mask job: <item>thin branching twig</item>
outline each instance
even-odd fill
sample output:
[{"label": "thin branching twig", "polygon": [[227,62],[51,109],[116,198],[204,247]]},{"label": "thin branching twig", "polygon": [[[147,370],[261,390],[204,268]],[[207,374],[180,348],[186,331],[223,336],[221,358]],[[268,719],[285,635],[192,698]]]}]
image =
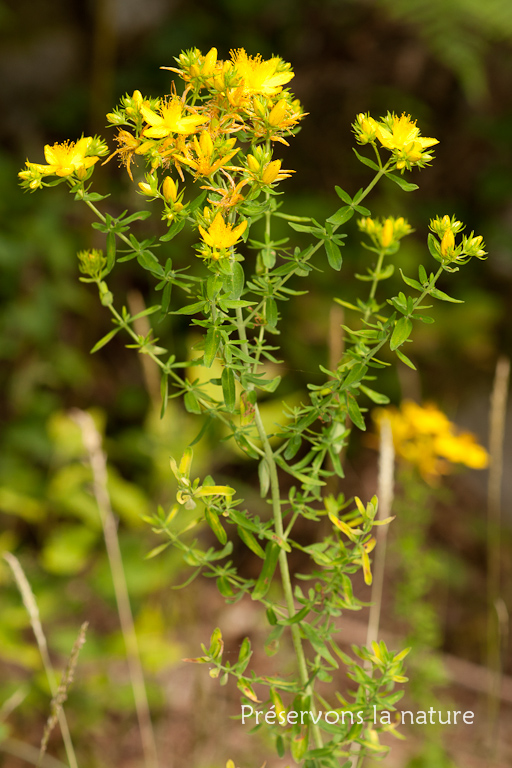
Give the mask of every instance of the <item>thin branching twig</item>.
[{"label": "thin branching twig", "polygon": [[[59,689],[57,685],[55,672],[49,655],[47,643],[43,630],[36,601],[28,580],[17,558],[12,553],[4,552],[3,557],[9,566],[12,572],[20,593],[24,606],[27,611],[40,653],[52,696],[52,700],[56,699]],[[70,768],[79,768],[76,758],[65,713],[63,709],[59,707],[57,715]]]},{"label": "thin branching twig", "polygon": [[84,622],[81,627],[72,649],[68,662],[60,683],[55,694],[53,695],[50,707],[50,713],[44,731],[41,743],[39,756],[37,764],[37,768],[41,767],[51,733],[56,725],[64,703],[66,701],[68,692],[74,679],[74,675],[80,651],[85,642],[88,622]]}]

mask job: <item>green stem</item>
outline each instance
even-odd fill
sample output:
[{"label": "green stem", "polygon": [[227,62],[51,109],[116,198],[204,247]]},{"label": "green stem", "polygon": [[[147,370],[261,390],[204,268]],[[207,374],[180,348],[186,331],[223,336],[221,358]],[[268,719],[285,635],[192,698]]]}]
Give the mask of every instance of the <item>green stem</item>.
[{"label": "green stem", "polygon": [[366,311],[365,309],[364,321],[366,322],[369,318],[372,313],[370,307],[370,303],[374,300],[383,262],[385,253],[384,254],[384,250],[380,250],[377,265],[374,271],[373,275],[373,279],[368,301]]},{"label": "green stem", "polygon": [[[266,432],[257,403],[255,403],[254,408],[255,423],[269,469],[274,525],[275,534],[281,539],[285,538],[283,524],[278,473],[273,451]],[[297,661],[300,682],[305,694],[310,698],[313,711],[315,707],[313,700],[313,686],[309,681],[305,654],[298,624],[291,624],[292,641]],[[296,613],[290,574],[286,551],[280,548],[279,563],[283,590],[289,618],[293,618]],[[239,336],[242,343],[242,351],[248,355],[248,342],[241,308],[236,308],[236,318]],[[314,736],[316,747],[320,749],[323,745],[321,733],[317,725],[313,724],[312,728]]]}]

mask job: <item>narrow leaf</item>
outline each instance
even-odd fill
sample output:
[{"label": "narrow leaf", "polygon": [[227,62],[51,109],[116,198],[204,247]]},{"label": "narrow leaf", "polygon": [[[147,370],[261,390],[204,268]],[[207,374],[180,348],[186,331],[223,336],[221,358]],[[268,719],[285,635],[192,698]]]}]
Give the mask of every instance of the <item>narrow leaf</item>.
[{"label": "narrow leaf", "polygon": [[396,184],[404,191],[408,192],[413,191],[419,188],[416,184],[406,181],[402,176],[398,176],[393,174],[387,173],[386,177],[393,181]]},{"label": "narrow leaf", "polygon": [[409,337],[412,331],[412,323],[410,319],[404,316],[398,320],[393,331],[390,342],[390,349],[393,351],[403,344]]},{"label": "narrow leaf", "polygon": [[337,194],[347,205],[351,205],[352,203],[352,199],[345,190],[338,186],[335,186],[335,190]]},{"label": "narrow leaf", "polygon": [[378,171],[379,169],[378,165],[373,161],[361,155],[357,152],[355,148],[353,148],[354,153],[361,163],[373,169],[374,170]]},{"label": "narrow leaf", "polygon": [[226,408],[229,412],[233,412],[235,410],[236,402],[236,395],[235,380],[233,371],[231,368],[225,367],[222,373],[221,379],[224,401]]},{"label": "narrow leaf", "polygon": [[346,392],[346,399],[348,415],[350,419],[354,425],[363,431],[367,430],[366,429],[366,425],[360,409],[356,399],[352,394]]},{"label": "narrow leaf", "polygon": [[417,281],[411,278],[406,277],[400,268],[400,271],[403,281],[409,286],[420,292],[424,290],[422,284]]},{"label": "narrow leaf", "polygon": [[237,526],[238,535],[242,542],[255,554],[262,559],[266,558],[265,557],[265,552],[259,543],[251,532],[241,526]]},{"label": "narrow leaf", "polygon": [[265,558],[260,575],[252,592],[251,597],[254,600],[259,600],[266,595],[270,586],[278,561],[280,551],[280,547],[276,544],[270,541],[266,546],[265,551]]},{"label": "narrow leaf", "polygon": [[114,232],[108,232],[106,240],[106,253],[107,257],[106,272],[109,273],[113,268],[115,263],[116,249],[116,236]]},{"label": "narrow leaf", "polygon": [[216,328],[209,328],[205,337],[204,352],[203,365],[208,368],[210,368],[214,360],[215,360],[221,339],[221,332]]},{"label": "narrow leaf", "polygon": [[331,240],[326,239],[324,242],[325,249],[327,254],[329,264],[334,270],[339,271],[342,265],[342,260],[341,251],[339,247],[336,243]]},{"label": "narrow leaf", "polygon": [[258,473],[260,485],[260,493],[262,498],[266,498],[270,485],[270,473],[268,463],[264,457],[259,463],[258,468]]},{"label": "narrow leaf", "polygon": [[96,352],[108,343],[121,329],[119,327],[108,333],[103,338],[99,340],[91,350],[91,354]]},{"label": "narrow leaf", "polygon": [[440,300],[449,302],[454,303],[464,303],[463,301],[455,299],[456,298],[451,297],[445,293],[436,288],[430,288],[429,295]]},{"label": "narrow leaf", "polygon": [[206,521],[219,541],[222,545],[226,544],[227,540],[227,534],[225,530],[221,524],[218,516],[213,510],[208,507],[205,507],[205,517]]},{"label": "narrow leaf", "polygon": [[396,349],[395,352],[399,359],[405,364],[413,370],[417,370],[415,366],[409,358],[402,352],[398,349]]},{"label": "narrow leaf", "polygon": [[348,205],[341,208],[326,220],[334,226],[339,226],[351,219],[354,214],[354,209],[349,205]]}]

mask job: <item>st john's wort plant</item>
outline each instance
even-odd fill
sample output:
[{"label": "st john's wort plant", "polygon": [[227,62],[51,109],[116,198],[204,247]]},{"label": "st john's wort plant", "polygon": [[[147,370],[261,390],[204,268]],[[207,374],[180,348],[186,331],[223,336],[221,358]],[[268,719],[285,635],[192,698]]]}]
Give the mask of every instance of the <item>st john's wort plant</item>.
[{"label": "st john's wort plant", "polygon": [[[390,352],[403,364],[414,366],[404,351],[416,322],[431,323],[428,301],[458,302],[437,286],[441,277],[455,272],[472,257],[484,258],[482,237],[462,234],[463,224],[446,214],[430,222],[428,266],[418,265],[417,276],[401,275],[405,287],[396,295],[386,296],[382,283],[392,275],[401,239],[413,230],[403,217],[374,218],[362,202],[384,177],[408,193],[417,188],[404,174],[430,164],[436,139],[423,137],[413,118],[390,112],[377,121],[368,114],[358,114],[353,126],[359,159],[371,175],[367,186],[353,194],[335,187],[342,204],[324,223],[287,213],[277,188],[293,171],[284,169],[276,151],[292,138],[305,112],[287,86],[293,77],[291,66],[276,55],[267,61],[238,49],[222,62],[213,48],[205,55],[196,49],[183,52],[169,69],[179,77],[165,97],[152,98],[135,91],[108,115],[118,147],[110,154],[104,139],[92,136],[44,148],[46,164],[28,162],[20,174],[23,186],[31,191],[62,183],[98,217],[94,227],[105,235],[105,251],[87,250],[78,254],[82,280],[97,285],[101,303],[112,316],[113,329],[95,345],[93,352],[127,333],[130,346],[149,357],[161,371],[162,411],[170,398],[181,397],[187,412],[197,415],[198,435],[170,465],[177,486],[176,503],[147,519],[167,540],[150,554],[156,555],[170,545],[179,549],[192,574],[213,577],[227,604],[247,597],[260,603],[268,621],[267,654],[294,647],[294,672],[283,660],[282,673],[268,676],[250,668],[252,645],[246,637],[235,662],[224,659],[221,628],[215,628],[196,661],[210,666],[210,675],[224,684],[232,678],[240,690],[243,716],[273,732],[277,753],[309,766],[361,765],[365,754],[384,755],[379,734],[396,731],[395,707],[402,694],[404,650],[392,653],[382,642],[344,653],[336,642],[343,610],[359,610],[363,604],[353,593],[351,576],[362,569],[366,585],[372,584],[371,553],[375,545],[374,528],[392,520],[377,520],[377,497],[365,502],[329,492],[333,478],[343,478],[342,456],[353,427],[364,431],[366,404],[388,402],[375,383],[379,370],[389,364]],[[355,320],[344,328],[345,350],[333,370],[321,366],[322,382],[308,385],[309,396],[297,405],[284,405],[283,423],[267,428],[259,404],[279,390],[280,376],[268,376],[268,365],[279,366],[278,328],[282,301],[299,302],[309,288],[311,271],[326,268],[340,271],[345,234],[340,231],[356,215],[368,257],[361,298],[353,305],[337,297]],[[268,503],[269,513],[260,515],[245,506],[236,489],[193,474],[193,449],[214,421],[258,467],[261,495]],[[144,210],[113,216],[103,194],[91,190],[91,178],[100,158],[119,158],[145,200]],[[137,316],[115,300],[108,279],[112,271],[133,258],[153,283],[159,299]],[[157,335],[160,319],[183,315],[201,338],[198,357],[179,359]],[[242,577],[230,557],[235,536],[260,560],[259,577]],[[297,521],[319,522],[327,518],[331,531],[321,540],[305,545],[293,538]],[[350,691],[326,702],[318,687],[340,673],[340,666],[348,677]],[[275,218],[283,220],[305,240],[303,246],[292,246],[288,238],[274,238]],[[184,228],[197,234],[197,242],[186,261],[174,258]],[[130,229],[152,216],[159,220],[160,234],[141,239]],[[290,573],[289,557],[297,549],[311,561],[304,574]],[[220,544],[205,549],[194,534],[206,521]],[[142,314],[152,319],[153,330],[140,336],[133,325]],[[198,375],[220,366],[220,374]],[[267,711],[257,723],[257,709]],[[146,171],[140,180],[139,161]]]}]

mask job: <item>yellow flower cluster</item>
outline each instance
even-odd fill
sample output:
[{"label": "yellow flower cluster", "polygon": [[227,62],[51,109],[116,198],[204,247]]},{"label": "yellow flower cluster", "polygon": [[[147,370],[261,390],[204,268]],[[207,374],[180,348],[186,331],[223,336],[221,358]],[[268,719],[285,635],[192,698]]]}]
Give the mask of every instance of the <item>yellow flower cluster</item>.
[{"label": "yellow flower cluster", "polygon": [[26,168],[18,174],[23,187],[33,191],[46,185],[43,179],[48,176],[56,176],[61,178],[74,177],[78,180],[83,181],[89,177],[91,168],[99,159],[108,152],[106,144],[100,139],[96,137],[83,137],[75,142],[65,142],[61,144],[47,145],[43,148],[47,165],[34,163],[26,161]]},{"label": "yellow flower cluster", "polygon": [[[239,207],[246,201],[253,203],[263,190],[268,195],[273,194],[273,186],[293,173],[281,169],[281,160],[273,157],[272,144],[277,141],[285,145],[305,113],[299,103],[285,87],[294,76],[291,66],[279,57],[250,56],[242,49],[231,51],[230,60],[220,61],[213,47],[205,56],[197,48],[184,52],[176,59],[178,67],[163,67],[178,74],[184,83],[183,93],[179,96],[174,85],[165,98],[146,98],[137,90],[121,99],[120,105],[106,116],[109,123],[117,128],[117,148],[107,159],[117,156],[125,166],[133,182],[132,163],[139,158],[143,160],[146,172],[144,180],[138,182],[139,192],[148,198],[159,199],[163,202],[163,217],[169,225],[192,214],[202,238],[199,254],[215,261],[231,254],[231,249],[248,226]],[[19,174],[23,185],[30,190],[67,180],[73,187],[87,180],[99,158],[109,153],[105,143],[97,138],[89,137],[44,148],[47,165],[31,163]],[[202,182],[201,188],[208,192],[206,209],[185,202],[185,188],[178,192],[178,181],[185,182],[185,173]],[[46,182],[48,175],[55,178]]]},{"label": "yellow flower cluster", "polygon": [[361,231],[368,235],[378,249],[386,249],[396,244],[399,240],[413,231],[411,227],[403,217],[394,218],[390,217],[380,220],[367,217],[359,220],[358,225]]},{"label": "yellow flower cluster", "polygon": [[438,143],[438,139],[422,137],[415,121],[408,115],[402,114],[400,117],[393,113],[389,113],[378,121],[367,114],[360,113],[356,118],[353,128],[357,142],[363,145],[369,143],[376,146],[376,140],[384,148],[391,152],[398,170],[410,169],[414,166],[423,167],[432,161],[433,156],[428,149]]},{"label": "yellow flower cluster", "polygon": [[486,255],[485,246],[482,236],[475,236],[472,231],[469,237],[463,235],[457,245],[454,237],[464,229],[464,225],[453,216],[445,215],[441,217],[437,217],[430,222],[429,228],[437,237],[431,234],[428,241],[429,249],[434,258],[440,262],[447,271],[458,271],[458,265],[467,263],[473,256],[480,259],[485,259]]},{"label": "yellow flower cluster", "polygon": [[484,469],[488,463],[488,453],[476,440],[475,436],[468,432],[459,432],[453,423],[433,404],[419,405],[411,401],[404,401],[399,408],[390,407],[375,410],[373,416],[378,428],[384,419],[388,419],[392,431],[395,450],[399,457],[417,466],[423,477],[430,481],[450,472],[451,464],[462,464],[474,469]]}]

